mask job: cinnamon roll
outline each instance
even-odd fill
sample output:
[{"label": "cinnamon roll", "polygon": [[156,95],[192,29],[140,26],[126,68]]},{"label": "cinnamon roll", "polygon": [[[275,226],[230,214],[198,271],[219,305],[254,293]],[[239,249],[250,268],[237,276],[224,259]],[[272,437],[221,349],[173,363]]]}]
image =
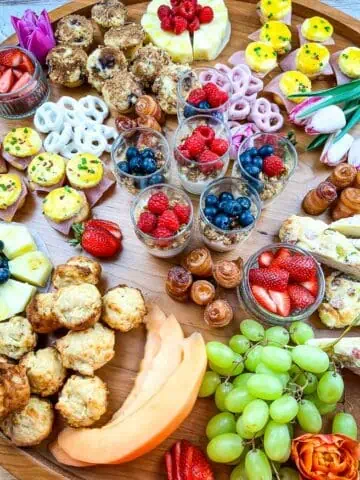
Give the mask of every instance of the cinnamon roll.
[{"label": "cinnamon roll", "polygon": [[149,128],[153,130],[155,130],[161,133],[162,130],[160,125],[156,119],[154,117],[150,116],[142,116],[137,118],[136,122],[139,127]]},{"label": "cinnamon roll", "polygon": [[231,306],[227,300],[219,299],[211,303],[205,308],[204,315],[204,319],[207,324],[212,327],[217,328],[223,327],[227,325],[232,321],[233,317],[233,310]]},{"label": "cinnamon roll", "polygon": [[149,116],[155,118],[157,122],[162,123],[164,118],[162,111],[159,104],[154,98],[149,95],[143,95],[138,98],[135,106],[135,110],[136,114],[140,117]]},{"label": "cinnamon roll", "polygon": [[360,189],[349,187],[343,190],[335,206],[332,211],[331,215],[333,220],[337,220],[355,215],[360,213]]},{"label": "cinnamon roll", "polygon": [[306,195],[303,201],[302,206],[305,212],[310,215],[319,215],[325,211],[337,198],[337,193],[336,188],[333,184],[328,181],[324,181],[319,184],[316,188],[309,191]]},{"label": "cinnamon roll", "polygon": [[218,284],[220,286],[227,289],[231,289],[237,287],[240,283],[242,279],[243,275],[243,262],[240,257],[235,261],[222,260],[216,263],[213,268],[213,274],[214,278]]},{"label": "cinnamon roll", "polygon": [[360,172],[357,172],[357,174],[355,178],[353,187],[359,189],[360,189]]},{"label": "cinnamon roll", "polygon": [[327,180],[335,186],[339,190],[341,190],[352,185],[356,177],[357,171],[355,167],[346,163],[343,163],[336,166],[332,173]]},{"label": "cinnamon roll", "polygon": [[193,274],[200,277],[208,277],[212,276],[212,270],[213,264],[210,252],[206,247],[200,247],[189,252],[185,257],[183,261],[184,267]]},{"label": "cinnamon roll", "polygon": [[188,299],[190,290],[193,280],[191,273],[182,266],[174,266],[169,269],[165,287],[166,291],[170,297],[177,301],[182,302],[186,302]]},{"label": "cinnamon roll", "polygon": [[215,288],[209,281],[205,280],[197,280],[192,284],[190,294],[192,300],[195,303],[202,306],[207,305],[213,301],[215,297]]}]

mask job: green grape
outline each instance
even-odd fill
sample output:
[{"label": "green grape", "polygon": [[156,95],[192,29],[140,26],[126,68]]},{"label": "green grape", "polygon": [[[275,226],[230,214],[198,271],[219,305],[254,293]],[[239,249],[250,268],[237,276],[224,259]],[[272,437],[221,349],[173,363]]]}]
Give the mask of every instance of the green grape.
[{"label": "green grape", "polygon": [[245,364],[246,369],[251,372],[255,372],[257,366],[260,362],[261,360],[261,356],[263,348],[261,345],[256,345],[258,346],[255,346],[246,353]]},{"label": "green grape", "polygon": [[230,382],[224,382],[218,386],[215,392],[215,403],[217,408],[221,411],[225,411],[226,410],[225,403],[225,399],[228,393],[234,388],[232,383]]},{"label": "green grape", "polygon": [[302,345],[304,344],[310,339],[314,338],[314,332],[311,326],[304,322],[299,321],[295,321],[297,322],[292,323],[289,330],[290,331],[290,335],[293,342],[298,345]]},{"label": "green grape", "polygon": [[313,346],[307,345],[297,345],[292,351],[292,357],[294,362],[302,369],[315,374],[322,373],[328,369],[329,365],[329,358],[327,354],[321,348]]},{"label": "green grape", "polygon": [[269,346],[270,345],[276,346],[280,347],[288,344],[289,343],[290,337],[288,331],[283,327],[277,326],[275,326],[270,328],[265,331],[265,338],[267,341]]},{"label": "green grape", "polygon": [[303,390],[304,395],[305,394],[310,394],[316,391],[317,390],[318,382],[317,376],[309,372],[304,372],[297,377],[296,382],[299,386],[304,387],[305,384],[306,386]]},{"label": "green grape", "polygon": [[294,397],[286,394],[271,403],[270,408],[270,415],[272,419],[279,423],[283,423],[285,424],[291,422],[296,416],[298,412],[299,408],[298,404]]},{"label": "green grape", "polygon": [[269,418],[269,408],[266,402],[262,400],[258,399],[249,403],[244,409],[242,417],[243,427],[248,431],[255,433],[263,429],[265,426]]},{"label": "green grape", "polygon": [[224,433],[236,433],[236,422],[235,418],[233,414],[228,412],[223,412],[218,414],[211,418],[207,425],[206,430],[206,434],[209,440],[215,437]]},{"label": "green grape", "polygon": [[219,463],[228,463],[233,461],[237,459],[241,454],[244,448],[244,442],[242,438],[235,433],[226,433],[215,437],[211,440],[207,446],[207,453],[209,458],[213,461]]},{"label": "green grape", "polygon": [[304,396],[304,399],[308,400],[314,403],[318,410],[321,415],[326,415],[326,414],[334,412],[336,409],[336,403],[334,404],[327,404],[321,401],[318,397],[317,393],[315,391],[314,393],[307,395]]},{"label": "green grape", "polygon": [[289,374],[285,372],[281,373],[282,372],[276,372],[274,371],[266,365],[264,363],[260,362],[256,368],[255,373],[260,373],[272,375],[278,378],[282,383],[285,388],[290,378]]},{"label": "green grape", "polygon": [[241,374],[244,368],[244,366],[243,357],[239,354],[234,352],[234,359],[232,365],[228,368],[221,368],[209,361],[209,364],[210,368],[219,374],[223,376],[236,376]]},{"label": "green grape", "polygon": [[257,438],[263,436],[264,432],[264,428],[259,431],[255,433],[254,433],[250,431],[245,428],[242,416],[240,416],[237,421],[236,424],[236,430],[240,437],[245,439],[248,440],[255,438]]},{"label": "green grape", "polygon": [[237,353],[242,354],[246,353],[251,347],[251,344],[249,340],[243,335],[235,335],[230,338],[229,345],[232,350]]},{"label": "green grape", "polygon": [[315,404],[308,400],[302,399],[299,404],[299,410],[297,415],[297,419],[300,426],[305,432],[310,433],[320,433],[322,426],[322,419],[320,414]]},{"label": "green grape", "polygon": [[272,420],[266,425],[264,436],[264,446],[265,452],[268,458],[274,461],[280,462],[282,463],[286,462],[289,458],[291,450],[291,439],[287,425],[278,423]]},{"label": "green grape", "polygon": [[226,396],[225,403],[225,408],[231,412],[238,413],[242,413],[244,409],[249,403],[255,399],[255,397],[251,395],[246,387],[236,387]]},{"label": "green grape", "polygon": [[227,346],[218,341],[207,342],[206,349],[208,359],[212,364],[217,366],[217,367],[226,369],[231,367],[234,360],[235,353]]},{"label": "green grape", "polygon": [[342,434],[347,436],[357,441],[357,424],[354,418],[351,414],[341,412],[336,414],[333,420],[332,429],[332,434]]},{"label": "green grape", "polygon": [[261,357],[261,361],[267,365],[270,368],[275,371],[281,372],[285,372],[289,370],[291,366],[292,362],[292,358],[290,353],[286,350],[278,347],[272,346],[265,346],[262,351]]},{"label": "green grape", "polygon": [[252,373],[242,373],[242,374],[233,379],[233,383],[234,387],[246,387],[247,383],[249,379],[254,374]]},{"label": "green grape", "polygon": [[288,467],[284,467],[280,469],[278,473],[279,473],[280,480],[299,480],[299,474],[293,469]]},{"label": "green grape", "polygon": [[265,331],[263,326],[258,322],[254,320],[250,319],[245,319],[247,320],[243,320],[240,324],[240,330],[243,335],[251,341],[256,342],[263,340],[265,335]]},{"label": "green grape", "polygon": [[230,478],[230,480],[248,480],[248,476],[246,475],[245,466],[245,462],[241,462],[231,473]]},{"label": "green grape", "polygon": [[289,373],[290,377],[292,378],[297,377],[298,374],[301,373],[301,369],[294,363],[292,363],[292,365],[288,373]]},{"label": "green grape", "polygon": [[271,467],[269,461],[263,450],[255,449],[248,452],[245,461],[245,470],[249,480],[272,480],[272,472]]},{"label": "green grape", "polygon": [[250,449],[250,447],[249,445],[245,445],[243,452],[241,454],[235,461],[227,463],[227,465],[233,466],[237,465],[241,462],[243,462],[247,453]]},{"label": "green grape", "polygon": [[218,385],[221,383],[220,376],[215,372],[211,371],[207,371],[204,376],[199,392],[198,396],[201,398],[206,397],[208,397],[214,394]]},{"label": "green grape", "polygon": [[294,428],[293,423],[288,423],[287,425],[291,439],[292,438],[294,437]]},{"label": "green grape", "polygon": [[344,383],[341,375],[336,372],[332,372],[328,371],[323,375],[319,381],[317,388],[317,394],[320,400],[325,403],[331,404],[336,403],[342,398],[344,390]]},{"label": "green grape", "polygon": [[282,394],[283,390],[283,386],[280,380],[272,375],[262,374],[254,374],[249,380],[247,386],[248,389],[251,394],[256,397],[265,400],[275,400],[279,398]]}]

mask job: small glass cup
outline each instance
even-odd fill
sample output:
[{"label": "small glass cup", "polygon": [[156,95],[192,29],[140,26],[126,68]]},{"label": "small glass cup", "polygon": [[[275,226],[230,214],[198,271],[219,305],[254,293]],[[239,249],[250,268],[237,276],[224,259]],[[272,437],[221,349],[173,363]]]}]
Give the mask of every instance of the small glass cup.
[{"label": "small glass cup", "polygon": [[[232,250],[247,240],[256,225],[261,213],[261,202],[257,191],[244,180],[240,178],[229,177],[225,177],[214,181],[205,189],[200,198],[199,217],[199,229],[202,240],[210,249],[220,252],[227,252]],[[231,230],[224,230],[214,225],[206,216],[204,212],[206,198],[210,193],[218,196],[223,192],[228,192],[232,193],[234,197],[247,196],[251,201],[251,205],[250,210],[254,218],[254,222],[250,225],[246,227],[241,227]]]},{"label": "small glass cup", "polygon": [[[286,138],[279,134],[257,133],[246,139],[240,144],[237,160],[233,166],[232,175],[236,177],[242,177],[252,185],[259,193],[264,208],[268,206],[285,188],[294,172],[298,162],[298,157],[297,152],[293,144]],[[281,157],[285,165],[285,172],[278,177],[266,177],[261,171],[258,178],[249,174],[242,163],[241,156],[244,152],[252,148],[258,149],[266,144],[271,145],[274,150],[274,155]]]},{"label": "small glass cup", "polygon": [[[188,196],[183,190],[171,185],[162,184],[148,187],[140,192],[134,199],[132,203],[130,213],[134,229],[137,237],[145,246],[150,254],[157,257],[164,258],[168,258],[173,257],[181,253],[187,246],[190,242],[194,215],[192,202]],[[140,230],[137,225],[139,216],[143,211],[148,202],[149,198],[154,194],[161,191],[165,193],[168,197],[171,205],[176,202],[187,205],[190,209],[190,214],[188,223],[182,227],[175,235],[165,238],[156,238]]]},{"label": "small glass cup", "polygon": [[[320,265],[313,256],[306,251],[293,245],[285,243],[278,243],[269,245],[259,250],[248,259],[244,266],[243,278],[242,282],[238,288],[238,298],[244,309],[257,318],[273,325],[282,325],[298,321],[303,321],[307,319],[317,310],[323,299],[325,291],[325,281],[324,274]],[[299,253],[312,258],[316,266],[316,273],[319,289],[315,302],[311,306],[296,314],[288,317],[283,317],[275,314],[265,309],[257,302],[252,293],[249,281],[249,273],[250,269],[258,267],[258,259],[261,254],[266,251],[270,251],[276,253],[281,248],[285,248],[293,253]]]},{"label": "small glass cup", "polygon": [[[233,94],[233,87],[230,78],[225,74],[211,67],[199,67],[187,72],[185,72],[179,80],[177,87],[177,112],[179,124],[183,120],[192,116],[204,114],[212,116],[226,122],[228,119],[228,112],[230,105],[230,100]],[[204,85],[210,82],[215,83],[219,88],[224,90],[228,94],[229,98],[225,103],[218,107],[205,109],[196,107],[187,102],[187,99],[191,91]]]},{"label": "small glass cup", "polygon": [[0,48],[0,55],[4,52],[13,49],[19,50],[30,59],[34,66],[34,72],[28,83],[19,89],[13,92],[5,93],[0,94],[0,117],[13,120],[27,117],[33,115],[38,107],[48,99],[50,92],[50,87],[43,70],[40,64],[33,54],[30,52],[17,46],[5,46]]},{"label": "small glass cup", "polygon": [[[194,195],[200,195],[203,191],[212,181],[225,175],[229,164],[230,156],[231,139],[229,129],[225,123],[217,118],[206,115],[198,115],[184,120],[177,129],[174,136],[174,157],[176,162],[178,175],[181,183],[185,190]],[[182,144],[187,137],[191,135],[196,128],[204,125],[212,128],[215,132],[215,138],[219,138],[227,141],[229,146],[227,151],[220,157],[213,161],[202,164],[200,162],[186,158],[178,147]]]},{"label": "small glass cup", "polygon": [[[119,183],[124,186],[130,193],[134,194],[143,189],[153,185],[167,183],[170,181],[171,172],[170,165],[170,147],[165,137],[159,132],[149,128],[141,127],[137,127],[132,129],[127,130],[119,135],[113,144],[111,152],[111,156],[115,173]],[[146,148],[150,148],[154,150],[159,168],[153,173],[146,175],[139,175],[127,173],[119,168],[119,163],[126,160],[126,151],[130,146],[134,146],[140,149]]]}]

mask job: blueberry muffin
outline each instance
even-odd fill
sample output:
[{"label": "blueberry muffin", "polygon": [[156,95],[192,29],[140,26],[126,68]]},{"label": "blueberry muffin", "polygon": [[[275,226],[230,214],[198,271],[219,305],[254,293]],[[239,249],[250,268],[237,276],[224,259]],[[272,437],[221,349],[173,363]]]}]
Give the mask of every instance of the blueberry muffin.
[{"label": "blueberry muffin", "polygon": [[176,114],[177,108],[177,85],[180,78],[185,72],[189,71],[189,66],[170,63],[162,68],[152,87],[153,92],[156,94],[156,98],[159,103],[162,110],[168,114]]},{"label": "blueberry muffin", "polygon": [[65,45],[60,45],[53,48],[49,53],[47,57],[47,62],[49,69],[49,78],[54,83],[63,85],[70,88],[74,88],[83,84],[86,78],[86,73],[87,55],[85,51],[78,47],[73,47]]},{"label": "blueberry muffin", "polygon": [[115,72],[127,69],[127,62],[124,53],[117,49],[110,47],[100,46],[89,55],[87,63],[88,81],[94,88],[101,92],[103,86],[106,80],[112,78]]},{"label": "blueberry muffin", "polygon": [[135,55],[130,69],[133,74],[138,77],[144,86],[150,87],[153,83],[163,67],[171,63],[171,60],[167,52],[151,44],[145,46],[138,49]]},{"label": "blueberry muffin", "polygon": [[127,59],[133,59],[138,49],[142,46],[145,39],[145,32],[141,25],[133,23],[129,23],[119,28],[112,28],[105,33],[104,38],[104,44],[110,47],[117,48],[123,51]]},{"label": "blueberry muffin", "polygon": [[118,27],[123,26],[127,18],[127,10],[124,4],[117,0],[103,0],[92,7],[91,14],[92,20],[99,26],[102,31],[114,27]]},{"label": "blueberry muffin", "polygon": [[102,94],[111,111],[114,113],[126,113],[132,110],[137,100],[143,93],[142,87],[140,81],[130,72],[125,71],[115,72],[112,78],[106,81],[102,89]]},{"label": "blueberry muffin", "polygon": [[58,22],[55,34],[56,39],[59,44],[67,45],[73,47],[78,47],[88,50],[93,42],[94,32],[93,26],[90,20],[83,16],[74,14],[75,15],[69,15],[64,17]]}]

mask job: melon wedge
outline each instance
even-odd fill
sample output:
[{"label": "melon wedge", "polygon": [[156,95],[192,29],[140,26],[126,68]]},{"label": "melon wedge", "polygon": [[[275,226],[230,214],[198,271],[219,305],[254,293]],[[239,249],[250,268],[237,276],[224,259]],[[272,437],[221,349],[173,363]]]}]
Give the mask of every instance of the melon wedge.
[{"label": "melon wedge", "polygon": [[59,463],[75,467],[85,467],[94,466],[94,464],[78,461],[66,454],[64,450],[62,450],[57,442],[57,440],[53,442],[48,446],[49,450]]},{"label": "melon wedge", "polygon": [[108,428],[77,429],[67,428],[60,433],[57,440],[59,447],[71,458],[82,462],[102,464],[121,464],[135,459],[154,449],[177,429],[190,413],[196,401],[203,377],[206,370],[207,360],[204,341],[200,333],[195,333],[183,341],[183,359],[177,369],[160,390],[146,403],[134,413],[117,422]]}]

